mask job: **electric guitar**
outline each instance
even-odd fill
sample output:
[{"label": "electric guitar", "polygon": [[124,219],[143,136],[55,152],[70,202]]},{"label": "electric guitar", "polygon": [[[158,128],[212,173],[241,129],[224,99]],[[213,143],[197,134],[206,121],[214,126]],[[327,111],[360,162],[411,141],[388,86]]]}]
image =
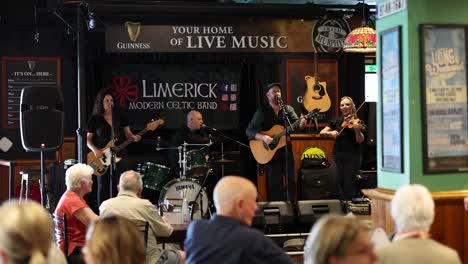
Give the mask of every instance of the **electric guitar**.
[{"label": "electric guitar", "polygon": [[321,112],[326,112],[330,109],[331,105],[331,101],[326,88],[327,85],[326,82],[319,82],[317,66],[318,61],[317,57],[317,53],[314,53],[314,71],[315,77],[311,76],[305,76],[305,80],[307,85],[307,90],[303,98],[303,105],[306,110],[310,111],[315,108],[319,108]]},{"label": "electric guitar", "polygon": [[[274,125],[270,130],[266,131],[258,132],[261,134],[268,135],[274,139],[270,144],[266,144],[264,141],[255,139],[250,140],[249,144],[252,153],[256,161],[261,164],[265,164],[269,162],[273,157],[277,150],[285,146],[286,144],[286,139],[285,135],[291,133],[291,126],[286,129],[280,125]],[[315,109],[306,114],[304,118],[308,119],[319,113],[321,109],[315,108]],[[300,123],[300,119],[291,124],[292,128],[297,128]]]},{"label": "electric guitar", "polygon": [[[112,140],[107,143],[107,145],[100,150],[103,152],[103,156],[101,158],[97,158],[92,151],[87,154],[87,164],[94,168],[94,175],[101,176],[106,173],[110,165],[111,159],[111,148],[114,144],[114,140]],[[165,123],[163,119],[158,119],[147,124],[146,128],[136,134],[141,136],[149,131],[153,131],[161,125]],[[122,150],[130,144],[134,142],[134,138],[129,138],[118,146],[113,149],[115,154]],[[119,156],[114,159],[118,162],[122,159]]]}]

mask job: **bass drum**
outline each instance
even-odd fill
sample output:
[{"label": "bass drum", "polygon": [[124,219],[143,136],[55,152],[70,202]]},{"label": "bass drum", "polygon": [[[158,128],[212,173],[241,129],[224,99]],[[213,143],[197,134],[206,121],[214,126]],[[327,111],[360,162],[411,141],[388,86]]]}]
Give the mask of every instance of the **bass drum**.
[{"label": "bass drum", "polygon": [[[165,185],[162,189],[159,199],[159,204],[171,204],[177,207],[182,208],[183,199],[185,198],[188,204],[195,202],[195,210],[193,214],[193,219],[198,219],[202,218],[202,216],[207,214],[209,205],[208,202],[208,197],[205,188],[202,188],[200,184],[194,179],[186,178],[188,179],[176,179],[172,180]],[[199,191],[201,193],[198,195]]]}]

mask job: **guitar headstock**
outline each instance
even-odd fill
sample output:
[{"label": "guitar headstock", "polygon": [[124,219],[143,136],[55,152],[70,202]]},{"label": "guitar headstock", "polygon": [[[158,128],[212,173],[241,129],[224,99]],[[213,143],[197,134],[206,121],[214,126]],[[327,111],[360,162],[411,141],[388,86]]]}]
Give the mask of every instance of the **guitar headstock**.
[{"label": "guitar headstock", "polygon": [[146,129],[148,130],[153,131],[159,127],[159,126],[164,124],[164,120],[162,119],[158,119],[156,120],[155,120],[147,124]]}]

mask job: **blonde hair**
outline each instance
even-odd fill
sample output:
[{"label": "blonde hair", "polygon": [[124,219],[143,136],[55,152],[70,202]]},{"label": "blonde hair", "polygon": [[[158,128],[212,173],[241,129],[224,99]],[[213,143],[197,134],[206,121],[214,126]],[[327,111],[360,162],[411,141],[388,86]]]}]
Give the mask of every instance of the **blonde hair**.
[{"label": "blonde hair", "polygon": [[361,232],[368,232],[367,228],[356,219],[352,217],[341,216],[337,215],[330,215],[320,218],[318,222],[313,225],[304,249],[304,264],[327,264],[331,256],[345,256],[348,249],[354,242]]},{"label": "blonde hair", "polygon": [[343,96],[340,100],[340,105],[341,103],[344,99],[348,99],[351,103],[352,107],[352,113],[356,113],[356,106],[352,98],[348,96]]},{"label": "blonde hair", "polygon": [[0,242],[0,251],[4,251],[12,263],[21,263],[38,264],[47,263],[47,255],[52,243],[53,224],[46,210],[42,208],[39,204],[33,201],[28,201],[21,204],[15,201],[4,203],[0,208]]},{"label": "blonde hair", "polygon": [[86,253],[92,261],[92,263],[111,263],[115,264],[136,263],[144,263],[145,259],[145,250],[144,246],[143,235],[138,229],[134,223],[124,217],[113,215],[109,215],[93,223],[88,230],[85,249]]}]

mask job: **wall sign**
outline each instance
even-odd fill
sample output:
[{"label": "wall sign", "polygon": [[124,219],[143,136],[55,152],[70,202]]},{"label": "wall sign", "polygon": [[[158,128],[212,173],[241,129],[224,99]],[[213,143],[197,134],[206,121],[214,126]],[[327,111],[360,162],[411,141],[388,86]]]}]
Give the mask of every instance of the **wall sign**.
[{"label": "wall sign", "polygon": [[422,86],[421,90],[423,97],[422,105],[424,161],[424,173],[457,172],[468,172],[468,109],[467,76],[466,64],[467,60],[466,43],[466,26],[436,25],[423,25],[421,29]]},{"label": "wall sign", "polygon": [[61,63],[59,57],[2,57],[2,128],[14,129],[19,127],[20,109],[20,98],[22,89],[27,86],[43,85],[61,87]]}]

